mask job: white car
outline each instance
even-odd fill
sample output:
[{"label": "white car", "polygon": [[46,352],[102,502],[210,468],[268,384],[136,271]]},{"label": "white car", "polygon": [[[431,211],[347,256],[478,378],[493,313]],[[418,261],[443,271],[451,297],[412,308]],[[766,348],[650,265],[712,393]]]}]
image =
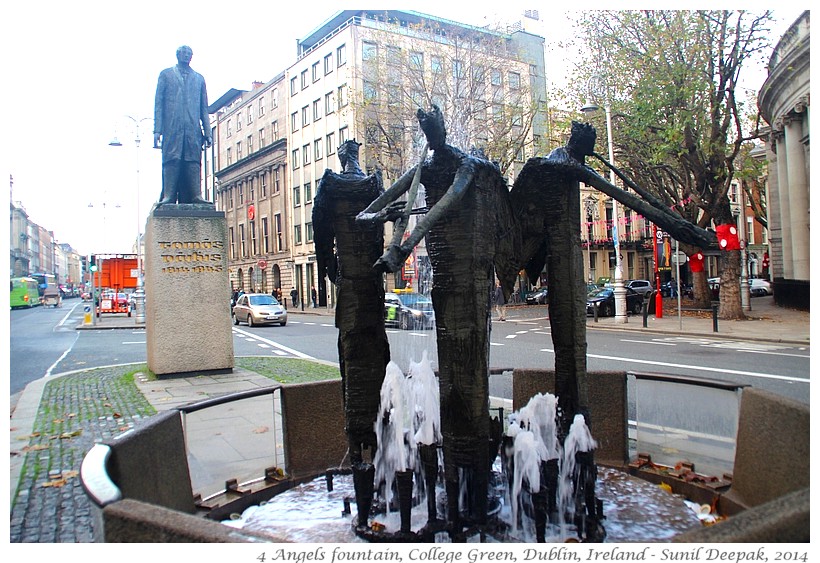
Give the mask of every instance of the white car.
[{"label": "white car", "polygon": [[751,296],[765,296],[773,294],[771,284],[768,280],[760,278],[753,278],[749,280],[750,292]]}]

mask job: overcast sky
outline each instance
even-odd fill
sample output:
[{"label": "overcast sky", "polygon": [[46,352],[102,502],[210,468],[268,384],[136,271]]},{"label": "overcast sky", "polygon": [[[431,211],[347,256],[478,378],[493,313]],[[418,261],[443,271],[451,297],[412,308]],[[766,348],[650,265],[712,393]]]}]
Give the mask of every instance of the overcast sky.
[{"label": "overcast sky", "polygon": [[[52,1],[7,3],[3,10],[2,53],[5,130],[0,137],[0,172],[14,177],[12,200],[21,202],[33,221],[54,232],[58,242],[70,243],[80,253],[129,252],[137,231],[161,192],[159,151],[152,149],[152,120],[141,121],[139,132],[143,144],[138,154],[135,148],[136,129],[128,115],[138,119],[152,117],[157,76],[162,69],[175,65],[175,49],[185,43],[193,48],[192,67],[205,77],[211,103],[231,88],[248,89],[254,80],[266,82],[295,61],[296,42],[344,6],[324,0],[297,3],[299,10],[269,0],[248,2],[153,0],[118,2],[110,1]],[[420,0],[386,7],[409,9],[475,25],[498,21],[490,2],[470,2],[471,9],[443,8],[444,3]],[[560,39],[569,29],[563,12],[546,13],[546,5],[539,5],[547,42]],[[798,8],[775,12],[783,18],[781,33],[801,12]],[[533,3],[494,3],[508,7],[511,20]],[[124,144],[119,149],[108,146],[114,135]],[[136,211],[139,176],[139,217]]]}]

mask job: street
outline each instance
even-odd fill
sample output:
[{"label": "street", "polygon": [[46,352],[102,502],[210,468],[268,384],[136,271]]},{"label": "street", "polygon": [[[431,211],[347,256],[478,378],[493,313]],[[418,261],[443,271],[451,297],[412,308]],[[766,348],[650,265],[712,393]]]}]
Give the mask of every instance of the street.
[{"label": "street", "polygon": [[[810,402],[809,371],[810,348],[806,346],[726,339],[708,335],[697,337],[592,329],[588,330],[588,371],[618,370],[683,375],[758,387],[806,403]],[[15,310],[10,314],[10,386],[12,395],[23,390],[29,382],[42,377],[81,369],[146,361],[145,332],[142,328],[80,331],[74,329],[83,319],[83,302],[68,299],[62,308]],[[248,327],[244,324],[233,327],[235,356],[263,355],[310,358],[333,363],[338,363],[337,335],[332,316],[290,312],[287,326]],[[494,368],[553,368],[554,362],[549,322],[542,306],[521,308],[514,319],[492,323],[490,365]],[[405,371],[411,360],[419,362],[425,349],[435,370],[437,363],[434,330],[410,331],[388,329],[392,357]],[[510,374],[491,376],[491,395],[502,398],[511,398]]]}]

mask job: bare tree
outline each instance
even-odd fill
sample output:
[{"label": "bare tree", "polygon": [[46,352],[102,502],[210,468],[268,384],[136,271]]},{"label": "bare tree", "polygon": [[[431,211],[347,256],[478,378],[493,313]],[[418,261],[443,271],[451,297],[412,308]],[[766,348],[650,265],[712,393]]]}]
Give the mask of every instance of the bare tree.
[{"label": "bare tree", "polygon": [[482,151],[487,158],[497,163],[505,175],[512,171],[515,162],[523,163],[525,154],[532,151],[533,123],[540,105],[533,98],[529,78],[529,65],[518,56],[515,43],[504,33],[449,27],[437,22],[426,21],[414,26],[399,40],[394,34],[388,43],[375,31],[363,41],[360,95],[352,97],[351,104],[356,120],[364,129],[365,166],[381,168],[394,180],[404,170],[417,163],[425,139],[415,121],[416,110],[438,106],[446,117],[447,135],[454,146]]}]

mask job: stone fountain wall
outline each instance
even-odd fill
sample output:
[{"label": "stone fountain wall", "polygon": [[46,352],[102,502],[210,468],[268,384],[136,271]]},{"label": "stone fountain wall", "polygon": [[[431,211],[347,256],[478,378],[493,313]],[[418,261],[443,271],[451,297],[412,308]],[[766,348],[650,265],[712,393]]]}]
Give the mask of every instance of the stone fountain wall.
[{"label": "stone fountain wall", "polygon": [[[809,447],[809,406],[749,387],[743,391],[738,432],[733,485],[728,500],[746,509],[719,524],[695,529],[672,539],[676,542],[802,542],[810,540]],[[106,542],[239,542],[271,541],[221,525],[189,512],[190,504],[179,496],[191,494],[190,478],[179,468],[186,467],[179,412],[173,411],[155,416],[145,424],[110,444],[118,461],[111,476],[126,497],[103,508],[102,512]],[[287,459],[303,477],[316,469],[317,474],[340,463],[346,444],[344,433],[340,381],[284,387],[282,405],[286,434],[285,445]],[[593,432],[601,447],[596,452],[596,462],[623,468],[628,462],[626,372],[592,372],[590,376],[589,402]],[[517,410],[536,393],[549,392],[553,384],[548,370],[515,370],[513,381],[513,405]],[[149,474],[139,468],[153,467]]]}]

